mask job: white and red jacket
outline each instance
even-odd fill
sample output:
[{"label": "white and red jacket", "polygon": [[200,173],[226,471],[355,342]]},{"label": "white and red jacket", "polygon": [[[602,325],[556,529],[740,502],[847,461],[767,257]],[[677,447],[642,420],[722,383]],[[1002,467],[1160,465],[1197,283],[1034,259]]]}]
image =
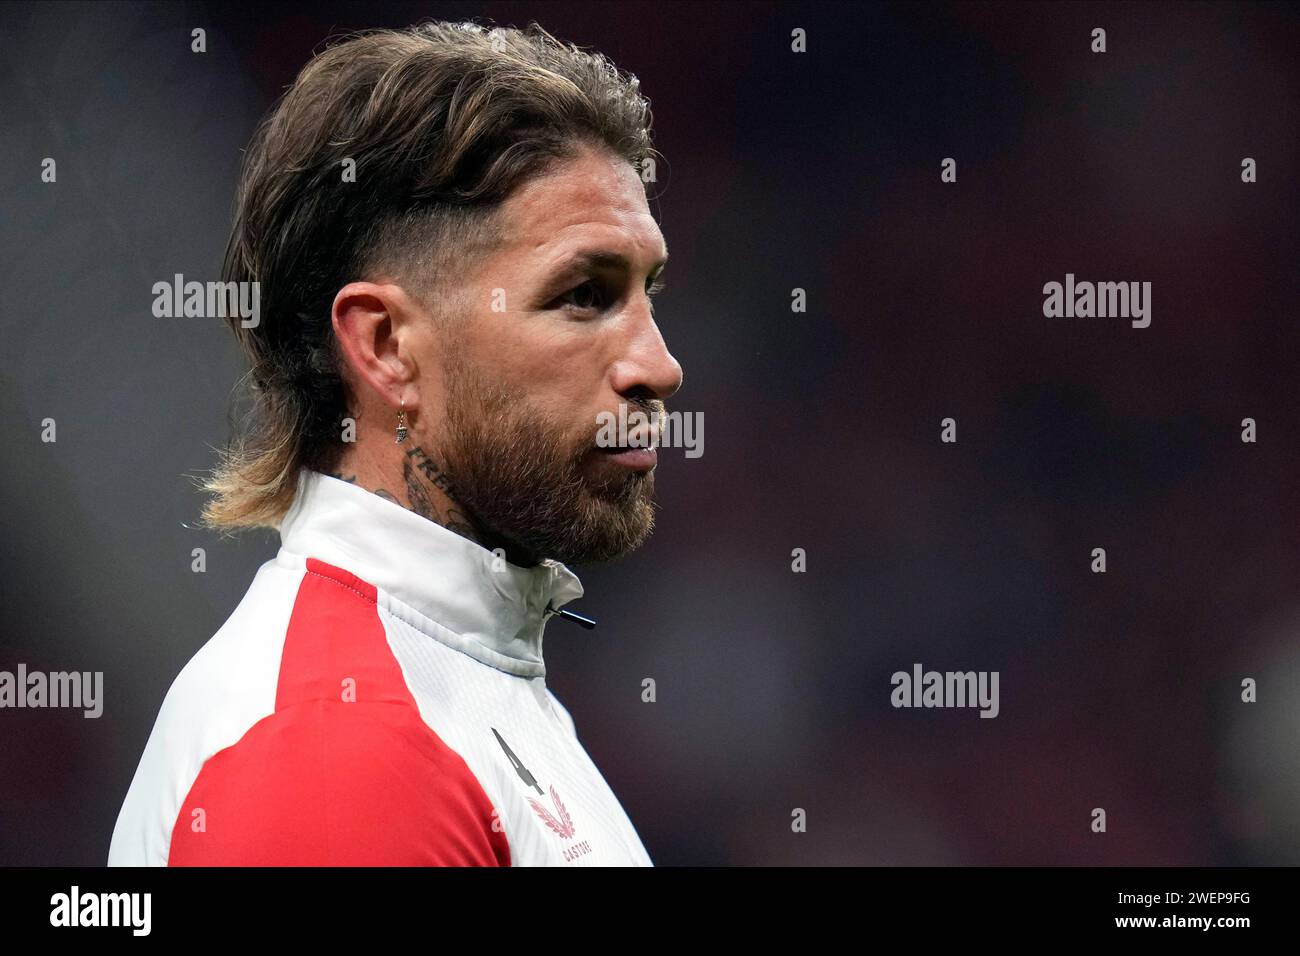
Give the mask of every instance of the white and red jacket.
[{"label": "white and red jacket", "polygon": [[282,523],[280,553],[262,566],[231,618],[187,663],[167,693],[114,829],[108,865],[653,865],[627,815],[576,736],[572,718],[546,686],[541,640],[549,612],[584,593],[576,576],[557,561],[518,568],[452,531],[348,482],[304,471],[295,504]]}]

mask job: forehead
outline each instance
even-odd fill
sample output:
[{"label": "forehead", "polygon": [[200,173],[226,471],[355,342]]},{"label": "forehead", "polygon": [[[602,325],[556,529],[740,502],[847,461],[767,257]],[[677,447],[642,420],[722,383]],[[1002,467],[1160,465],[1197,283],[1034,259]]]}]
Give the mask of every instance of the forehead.
[{"label": "forehead", "polygon": [[550,170],[521,184],[502,205],[504,240],[498,252],[517,262],[520,258],[540,267],[580,249],[585,251],[600,250],[621,253],[634,263],[647,268],[667,255],[663,236],[647,205],[644,187],[635,169],[625,160],[605,150],[585,148],[577,156],[560,161]]}]

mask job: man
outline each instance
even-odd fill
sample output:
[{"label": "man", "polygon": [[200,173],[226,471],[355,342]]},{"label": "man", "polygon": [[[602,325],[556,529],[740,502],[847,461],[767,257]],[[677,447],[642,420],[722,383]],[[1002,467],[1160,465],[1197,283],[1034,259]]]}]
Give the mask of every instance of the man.
[{"label": "man", "polygon": [[651,154],[647,101],[607,59],[561,43],[539,28],[489,31],[475,24],[429,24],[353,37],[315,57],[260,128],[248,152],[223,279],[260,284],[260,321],[231,320],[253,367],[250,421],[210,481],[206,521],[215,528],[280,527],[282,545],[224,626],[189,662],[168,692],[116,825],[108,862],[115,865],[650,865],[637,832],[575,735],[573,720],[545,685],[542,628],[582,587],[566,565],[610,559],[639,547],[651,530],[656,433],[644,429],[618,448],[597,444],[599,416],[631,409],[654,418],[682,379],[654,321],[651,299],[667,255],[638,171]]}]

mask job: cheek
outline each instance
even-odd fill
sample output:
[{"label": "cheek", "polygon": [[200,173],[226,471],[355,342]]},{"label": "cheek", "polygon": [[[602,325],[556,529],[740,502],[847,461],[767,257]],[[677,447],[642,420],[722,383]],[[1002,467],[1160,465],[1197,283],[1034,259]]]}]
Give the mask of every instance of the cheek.
[{"label": "cheek", "polygon": [[503,348],[504,335],[495,341],[483,341],[481,351],[484,371],[490,378],[526,395],[531,403],[556,415],[564,421],[595,419],[596,414],[615,400],[607,393],[607,363],[601,338],[581,325],[569,330],[534,336],[517,335]]},{"label": "cheek", "polygon": [[408,357],[415,362],[417,369],[415,380],[419,390],[419,398],[421,410],[439,409],[446,406],[448,385],[442,360],[443,348],[441,341],[431,335],[426,338],[413,339],[410,344]]}]

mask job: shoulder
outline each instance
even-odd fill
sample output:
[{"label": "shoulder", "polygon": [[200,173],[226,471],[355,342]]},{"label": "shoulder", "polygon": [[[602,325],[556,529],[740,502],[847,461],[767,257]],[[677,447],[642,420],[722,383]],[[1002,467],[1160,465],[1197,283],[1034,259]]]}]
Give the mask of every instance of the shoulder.
[{"label": "shoulder", "polygon": [[158,720],[175,740],[183,731],[200,732],[211,749],[230,744],[256,720],[273,711],[285,637],[292,618],[304,571],[269,560],[259,569],[243,598],[222,626],[191,657],[173,681],[163,701]]},{"label": "shoulder", "polygon": [[205,759],[174,820],[169,857],[171,865],[491,865],[509,862],[508,846],[488,796],[464,760],[424,722],[390,647],[372,585],[330,565],[307,558],[285,620],[271,708],[235,741]]}]

